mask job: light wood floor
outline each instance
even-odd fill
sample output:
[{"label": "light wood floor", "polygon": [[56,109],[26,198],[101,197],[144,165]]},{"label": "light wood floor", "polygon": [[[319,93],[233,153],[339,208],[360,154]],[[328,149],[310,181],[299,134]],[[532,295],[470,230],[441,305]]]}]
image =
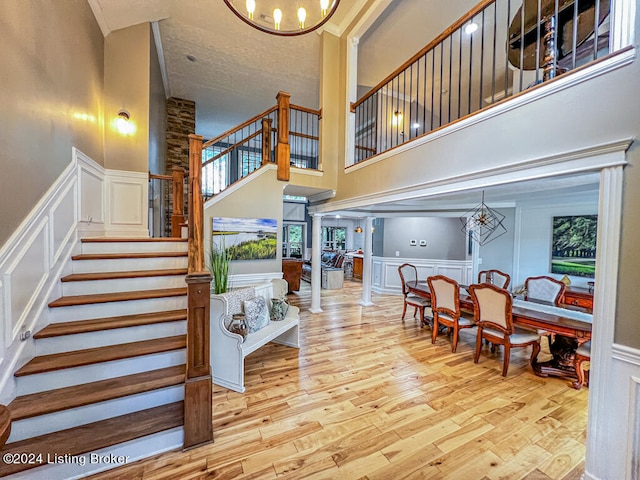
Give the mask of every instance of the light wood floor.
[{"label": "light wood floor", "polygon": [[246,358],[246,393],[240,394],[214,386],[214,444],[185,452],[171,452],[92,477],[96,479],[301,479],[452,479],[456,480],[579,479],[584,470],[587,388],[575,391],[566,380],[536,378],[527,363],[530,349],[514,350],[507,379],[501,377],[501,353],[492,354],[485,348],[477,365],[472,360],[474,337],[463,331],[457,354],[451,354],[450,341],[444,334],[432,346],[429,329],[422,329],[412,317],[401,321],[402,297],[373,294],[374,307],[359,307],[360,283],[346,282],[344,290],[322,291],[324,313],[313,315],[307,311],[310,305],[310,286],[302,281],[302,291],[289,296],[291,303],[301,306],[301,350],[270,344]]}]

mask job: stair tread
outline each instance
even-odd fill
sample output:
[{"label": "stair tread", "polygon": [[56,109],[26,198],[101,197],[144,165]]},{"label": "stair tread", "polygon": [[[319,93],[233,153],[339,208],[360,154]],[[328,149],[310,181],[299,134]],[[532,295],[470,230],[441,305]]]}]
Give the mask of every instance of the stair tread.
[{"label": "stair tread", "polygon": [[35,357],[15,372],[16,377],[53,371],[104,362],[180,349],[186,347],[186,334],[174,336],[114,345],[39,356]]},{"label": "stair tread", "polygon": [[8,407],[13,421],[24,419],[59,411],[132,395],[166,387],[182,384],[185,380],[185,364],[103,380],[21,396],[13,400]]},{"label": "stair tread", "polygon": [[49,325],[35,334],[34,339],[47,338],[99,331],[168,322],[186,320],[187,316],[187,309],[176,310],[139,314],[127,315],[115,317],[109,317],[86,320],[80,320],[65,322],[53,323]]},{"label": "stair tread", "polygon": [[122,279],[129,278],[155,277],[158,276],[173,276],[186,275],[188,270],[187,268],[179,268],[175,269],[144,270],[128,271],[103,272],[79,273],[71,274],[61,278],[61,282],[91,281],[96,280]]},{"label": "stair tread", "polygon": [[47,306],[52,307],[59,307],[100,303],[147,299],[178,296],[182,296],[187,294],[187,287],[177,287],[179,288],[159,289],[125,292],[118,292],[71,296],[63,296],[52,302]]},{"label": "stair tread", "polygon": [[85,253],[72,256],[72,260],[97,260],[120,259],[129,259],[152,258],[177,257],[188,257],[188,252],[179,251],[177,252],[136,252],[124,253],[126,252],[118,253]]},{"label": "stair tread", "polygon": [[88,237],[80,239],[82,243],[108,243],[131,242],[186,242],[189,240],[185,238],[173,237],[163,237],[159,238],[153,237],[148,238],[142,237]]},{"label": "stair tread", "polygon": [[[49,454],[51,459],[56,455],[79,455],[94,451],[181,426],[184,424],[183,401],[152,408],[52,433],[7,444],[0,450],[1,454],[10,453],[27,453],[42,454],[45,465]],[[8,464],[0,461],[0,477],[40,466],[39,463]]]},{"label": "stair tread", "polygon": [[10,413],[8,409],[5,405],[0,405],[0,448],[5,443],[9,436],[11,431],[11,417]]}]

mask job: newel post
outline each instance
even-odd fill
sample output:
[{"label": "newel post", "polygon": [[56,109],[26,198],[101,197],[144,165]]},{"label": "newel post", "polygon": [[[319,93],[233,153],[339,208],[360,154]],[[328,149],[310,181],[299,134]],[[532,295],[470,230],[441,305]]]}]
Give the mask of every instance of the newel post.
[{"label": "newel post", "polygon": [[205,270],[204,259],[203,197],[201,191],[201,174],[202,136],[189,134],[190,150],[189,192],[188,203],[189,218],[188,227],[188,247],[189,253],[187,281],[188,287],[187,351],[184,403],[184,450],[213,442],[212,411],[212,380],[210,364],[210,292],[211,274]]},{"label": "newel post", "polygon": [[180,238],[182,227],[181,225],[185,223],[184,210],[184,170],[182,167],[174,166],[172,170],[172,181],[173,203],[173,211],[171,221],[171,236],[175,238]]},{"label": "newel post", "polygon": [[271,154],[272,144],[271,140],[272,126],[272,118],[262,118],[262,165],[265,165],[271,162]]},{"label": "newel post", "polygon": [[290,155],[289,132],[289,119],[290,93],[280,91],[277,96],[278,119],[277,132],[278,141],[277,142],[275,155],[277,164],[277,180],[289,181],[290,177]]}]

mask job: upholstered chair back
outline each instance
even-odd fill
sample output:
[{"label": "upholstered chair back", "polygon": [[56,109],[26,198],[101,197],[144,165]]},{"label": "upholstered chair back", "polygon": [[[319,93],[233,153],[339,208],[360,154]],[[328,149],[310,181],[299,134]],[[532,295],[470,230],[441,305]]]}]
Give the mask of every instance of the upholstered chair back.
[{"label": "upholstered chair back", "polygon": [[474,303],[475,320],[477,324],[481,324],[487,328],[497,329],[509,335],[514,331],[512,320],[512,298],[509,292],[491,284],[479,284],[468,287]]},{"label": "upholstered chair back", "polygon": [[538,277],[530,277],[526,279],[525,284],[526,294],[525,299],[532,299],[546,301],[553,303],[558,306],[565,292],[565,284],[551,277],[545,276],[540,276]]}]

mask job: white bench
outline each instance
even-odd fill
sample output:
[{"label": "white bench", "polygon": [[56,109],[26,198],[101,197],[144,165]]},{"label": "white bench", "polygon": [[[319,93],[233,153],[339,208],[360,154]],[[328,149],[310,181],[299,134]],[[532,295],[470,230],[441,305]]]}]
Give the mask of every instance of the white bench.
[{"label": "white bench", "polygon": [[213,383],[241,393],[245,391],[244,380],[244,358],[267,343],[272,342],[292,347],[299,348],[299,308],[291,305],[284,320],[271,322],[265,327],[256,332],[248,334],[245,340],[240,335],[229,332],[225,326],[225,321],[228,315],[241,312],[241,302],[232,297],[261,296],[267,300],[267,307],[271,308],[271,298],[278,298],[287,293],[288,287],[287,282],[282,279],[276,279],[271,282],[253,287],[246,287],[223,294],[211,294],[211,318],[210,347]]}]

